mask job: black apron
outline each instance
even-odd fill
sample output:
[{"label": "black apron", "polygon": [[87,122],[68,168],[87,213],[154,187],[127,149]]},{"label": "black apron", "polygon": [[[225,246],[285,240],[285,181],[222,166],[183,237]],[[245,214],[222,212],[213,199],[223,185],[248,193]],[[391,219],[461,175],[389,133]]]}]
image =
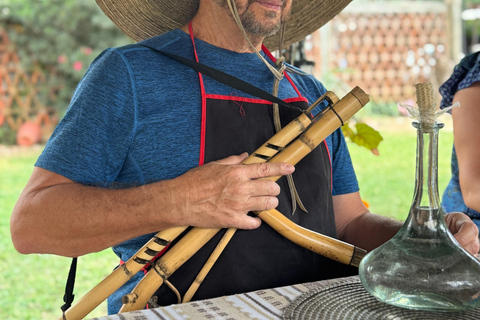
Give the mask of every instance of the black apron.
[{"label": "black apron", "polygon": [[[198,300],[239,293],[355,274],[358,270],[336,262],[301,247],[289,241],[263,222],[259,229],[237,231],[191,300]],[[244,152],[252,153],[274,135],[272,103],[264,100],[231,96],[220,96],[206,93],[201,74],[199,74],[202,96],[202,112],[200,164],[206,163]],[[298,207],[294,215],[290,214],[292,206],[287,180],[284,176],[276,182],[282,187],[277,209],[298,225],[331,237],[337,238],[334,218],[331,189],[331,162],[325,141],[296,165],[293,176],[297,190],[308,212],[303,212]],[[169,278],[170,282],[184,295],[226,230],[222,230]],[[164,285],[155,294],[158,298],[158,305],[168,305],[177,302],[177,298],[171,289]],[[297,111],[280,107],[280,118],[283,127],[299,115]],[[305,98],[299,96],[286,101],[304,109],[309,106]],[[299,94],[291,79],[287,76],[288,80]],[[269,58],[274,59],[268,51]]]}]

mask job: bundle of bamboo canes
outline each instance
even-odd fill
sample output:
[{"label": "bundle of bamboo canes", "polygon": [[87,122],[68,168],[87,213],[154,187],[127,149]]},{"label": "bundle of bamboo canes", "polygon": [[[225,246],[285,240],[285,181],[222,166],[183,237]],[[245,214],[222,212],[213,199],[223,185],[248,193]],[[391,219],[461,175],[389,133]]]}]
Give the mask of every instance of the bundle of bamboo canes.
[{"label": "bundle of bamboo canes", "polygon": [[[308,108],[305,112],[291,122],[270,139],[243,162],[245,164],[265,162],[284,162],[295,165],[320,144],[323,140],[357,112],[370,100],[362,89],[356,87],[341,100],[332,92],[328,92]],[[126,312],[144,308],[152,295],[164,283],[169,284],[167,278],[210,240],[221,229],[217,228],[193,228],[168,251],[158,259],[152,263],[152,267],[131,293],[126,295],[122,301],[124,305],[119,312]],[[130,259],[114,271],[64,313],[60,319],[74,320],[83,318],[139,271],[173,240],[185,231],[187,227],[177,227],[159,232]],[[298,226],[279,212],[274,209],[255,213],[260,218],[285,237],[298,245],[342,263],[357,266],[367,251],[336,239],[328,237]],[[207,273],[235,232],[233,227],[226,232],[192,286],[187,292],[183,302],[189,301]],[[323,101],[327,101],[328,107],[314,117],[309,117],[312,110]],[[280,176],[267,178],[274,181]]]}]

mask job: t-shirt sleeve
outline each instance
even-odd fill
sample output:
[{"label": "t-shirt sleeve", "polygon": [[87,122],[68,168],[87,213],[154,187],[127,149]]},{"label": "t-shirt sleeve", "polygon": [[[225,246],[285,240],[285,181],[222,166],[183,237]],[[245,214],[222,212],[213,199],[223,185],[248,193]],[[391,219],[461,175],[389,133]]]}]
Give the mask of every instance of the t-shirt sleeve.
[{"label": "t-shirt sleeve", "polygon": [[[326,140],[330,155],[332,166],[332,194],[335,195],[347,194],[359,191],[359,186],[349,152],[344,136],[340,128],[337,128]],[[310,76],[299,76],[294,79],[304,95],[307,97],[310,104],[314,102],[327,91],[321,82]],[[315,114],[326,108],[326,103],[322,103],[311,113]]]},{"label": "t-shirt sleeve", "polygon": [[331,134],[331,144],[332,174],[332,195],[339,195],[351,193],[359,191],[359,186],[345,139],[340,128]]},{"label": "t-shirt sleeve", "polygon": [[447,81],[440,86],[439,91],[442,97],[440,108],[443,109],[449,107],[453,104],[453,98],[456,92],[463,89],[470,87],[474,83],[480,81],[480,51],[472,54],[468,55],[462,59],[458,65],[456,65],[453,72]]},{"label": "t-shirt sleeve", "polygon": [[75,91],[65,115],[56,128],[35,165],[59,174],[82,184],[101,186],[108,186],[114,181],[121,169],[128,152],[129,147],[134,135],[136,106],[133,90],[134,84],[133,77],[124,57],[114,49],[107,49],[91,65]]}]

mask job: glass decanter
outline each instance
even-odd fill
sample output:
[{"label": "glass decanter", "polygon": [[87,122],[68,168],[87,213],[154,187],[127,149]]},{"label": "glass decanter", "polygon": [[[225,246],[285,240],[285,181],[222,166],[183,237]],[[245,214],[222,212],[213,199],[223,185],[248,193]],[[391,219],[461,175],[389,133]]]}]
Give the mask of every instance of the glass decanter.
[{"label": "glass decanter", "polygon": [[460,247],[446,225],[441,207],[438,192],[437,169],[438,134],[443,124],[434,121],[434,101],[429,114],[422,116],[422,93],[433,97],[431,86],[417,86],[417,103],[419,107],[419,120],[412,124],[417,130],[417,143],[415,188],[413,200],[409,214],[403,226],[391,240],[367,254],[359,265],[359,274],[361,282],[368,292],[379,300],[388,304],[411,309],[437,311],[456,311],[472,309],[480,306],[480,263],[476,258]]}]

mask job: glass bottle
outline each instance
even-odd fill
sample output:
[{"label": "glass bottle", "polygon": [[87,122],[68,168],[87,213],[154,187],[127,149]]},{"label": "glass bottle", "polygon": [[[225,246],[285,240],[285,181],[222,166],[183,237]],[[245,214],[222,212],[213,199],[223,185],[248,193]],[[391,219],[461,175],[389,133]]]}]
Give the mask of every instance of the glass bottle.
[{"label": "glass bottle", "polygon": [[480,306],[480,263],[476,258],[460,247],[446,225],[440,203],[438,191],[437,170],[438,131],[444,125],[438,122],[420,121],[412,123],[417,130],[417,143],[415,188],[413,200],[409,214],[403,226],[391,240],[367,254],[359,266],[360,280],[367,291],[381,301],[393,305],[411,309],[437,311],[456,311],[472,309]]}]

